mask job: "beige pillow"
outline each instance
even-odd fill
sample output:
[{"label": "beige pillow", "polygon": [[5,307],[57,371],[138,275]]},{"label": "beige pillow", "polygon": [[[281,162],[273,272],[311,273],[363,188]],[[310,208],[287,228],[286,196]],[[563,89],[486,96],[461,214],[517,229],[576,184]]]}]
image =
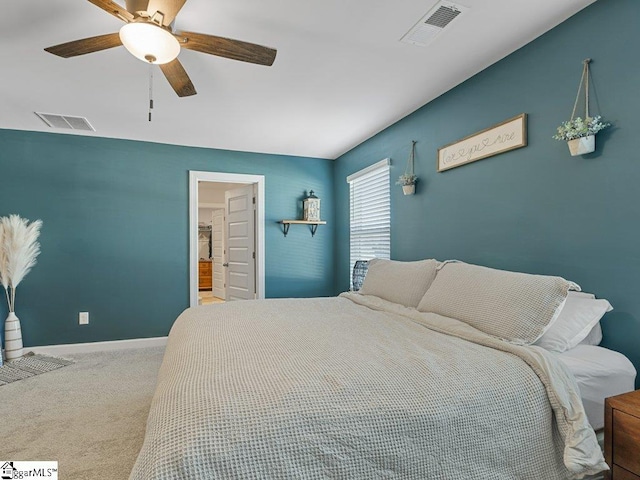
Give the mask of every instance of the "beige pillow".
[{"label": "beige pillow", "polygon": [[580,290],[579,286],[560,277],[527,274],[500,270],[458,262],[445,262],[440,268],[434,281],[418,305],[418,311],[431,312],[460,320],[486,333],[517,344],[531,344],[540,338],[559,313],[565,301],[569,290]]},{"label": "beige pillow", "polygon": [[439,262],[433,259],[407,262],[379,259],[373,259],[369,261],[369,266],[360,293],[367,295],[374,295],[388,301],[415,308],[418,304],[433,281],[436,275],[436,269]]}]

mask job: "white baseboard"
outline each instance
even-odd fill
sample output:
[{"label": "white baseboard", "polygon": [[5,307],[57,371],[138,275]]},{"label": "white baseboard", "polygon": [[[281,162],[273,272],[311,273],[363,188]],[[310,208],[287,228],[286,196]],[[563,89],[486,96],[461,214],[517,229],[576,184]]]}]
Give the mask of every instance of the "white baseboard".
[{"label": "white baseboard", "polygon": [[84,353],[90,353],[104,351],[110,351],[136,348],[155,347],[166,346],[167,341],[167,337],[156,337],[152,338],[146,338],[125,340],[84,343],[55,345],[31,347],[24,347],[25,353],[31,351],[38,354],[61,355]]}]

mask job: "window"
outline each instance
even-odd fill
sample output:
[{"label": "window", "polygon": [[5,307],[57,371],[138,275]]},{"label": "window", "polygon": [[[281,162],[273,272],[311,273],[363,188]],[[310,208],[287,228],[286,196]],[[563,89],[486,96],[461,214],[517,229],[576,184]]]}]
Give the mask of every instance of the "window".
[{"label": "window", "polygon": [[369,260],[373,258],[390,259],[390,163],[388,158],[346,177],[350,187],[350,277],[356,260]]}]

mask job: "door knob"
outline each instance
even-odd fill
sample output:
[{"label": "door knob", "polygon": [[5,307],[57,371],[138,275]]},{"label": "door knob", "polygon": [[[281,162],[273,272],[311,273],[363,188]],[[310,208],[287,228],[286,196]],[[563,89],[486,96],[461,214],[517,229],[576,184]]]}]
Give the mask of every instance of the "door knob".
[{"label": "door knob", "polygon": [[222,265],[223,267],[227,267],[230,265],[227,263],[223,263]]}]

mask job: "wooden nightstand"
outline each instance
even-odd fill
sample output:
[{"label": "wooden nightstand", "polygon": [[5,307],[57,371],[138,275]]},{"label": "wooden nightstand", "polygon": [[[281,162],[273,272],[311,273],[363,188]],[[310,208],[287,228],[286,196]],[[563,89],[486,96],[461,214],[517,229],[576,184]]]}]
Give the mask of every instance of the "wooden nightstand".
[{"label": "wooden nightstand", "polygon": [[605,399],[605,458],[612,471],[605,473],[605,479],[612,480],[640,480],[640,390]]}]

